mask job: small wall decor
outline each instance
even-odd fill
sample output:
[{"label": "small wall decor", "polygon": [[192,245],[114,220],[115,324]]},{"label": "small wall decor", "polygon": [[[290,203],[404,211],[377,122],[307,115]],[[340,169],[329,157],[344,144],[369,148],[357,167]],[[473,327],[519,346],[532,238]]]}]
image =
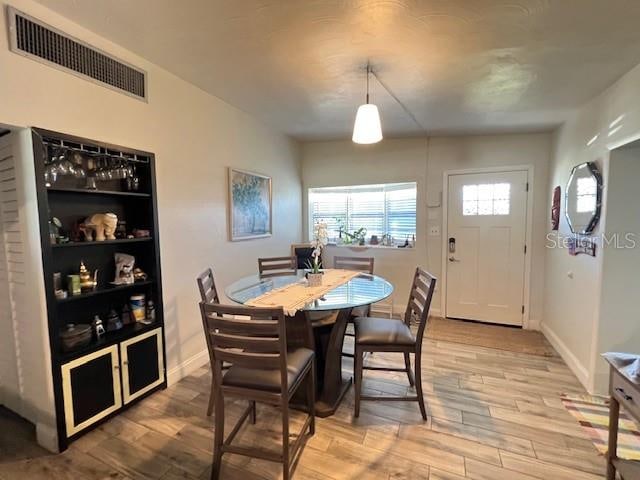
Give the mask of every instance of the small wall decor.
[{"label": "small wall decor", "polygon": [[580,254],[584,254],[596,257],[596,243],[593,237],[588,237],[575,235],[571,235],[568,240],[568,246],[569,254],[573,256]]},{"label": "small wall decor", "polygon": [[271,236],[272,232],[272,194],[271,177],[251,172],[229,168],[229,197],[230,237],[232,241],[260,238]]},{"label": "small wall decor", "polygon": [[560,211],[561,191],[561,186],[556,186],[553,192],[551,214],[551,220],[552,230],[559,230]]}]

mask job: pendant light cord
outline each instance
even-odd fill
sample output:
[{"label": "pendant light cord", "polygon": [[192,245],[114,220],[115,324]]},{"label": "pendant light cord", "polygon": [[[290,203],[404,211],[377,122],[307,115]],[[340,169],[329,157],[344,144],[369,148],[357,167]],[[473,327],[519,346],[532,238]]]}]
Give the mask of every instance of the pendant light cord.
[{"label": "pendant light cord", "polygon": [[366,104],[369,104],[369,78],[371,70],[370,69],[370,65],[371,64],[367,63],[366,86]]},{"label": "pendant light cord", "polygon": [[427,130],[410,110],[398,97],[385,83],[367,63],[367,103],[369,103],[369,73],[373,75],[378,82],[383,88],[400,106],[404,111],[411,119],[420,129],[427,139],[429,135]]}]

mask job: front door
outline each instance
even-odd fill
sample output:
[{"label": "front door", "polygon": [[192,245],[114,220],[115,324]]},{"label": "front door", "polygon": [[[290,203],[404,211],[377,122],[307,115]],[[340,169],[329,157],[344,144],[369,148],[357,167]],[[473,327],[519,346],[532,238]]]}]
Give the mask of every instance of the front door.
[{"label": "front door", "polygon": [[448,215],[446,313],[448,317],[511,325],[521,326],[523,319],[524,274],[526,249],[527,171],[512,171],[508,172],[450,175],[448,182]]}]

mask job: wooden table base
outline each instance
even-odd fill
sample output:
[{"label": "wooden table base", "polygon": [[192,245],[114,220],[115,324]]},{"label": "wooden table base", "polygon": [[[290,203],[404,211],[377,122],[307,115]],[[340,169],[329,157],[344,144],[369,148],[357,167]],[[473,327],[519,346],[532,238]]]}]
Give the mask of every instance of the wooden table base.
[{"label": "wooden table base", "polygon": [[[316,416],[321,417],[326,417],[334,414],[352,383],[351,378],[342,378],[342,348],[347,322],[351,314],[352,308],[345,308],[334,314],[335,320],[326,318],[312,322],[304,312],[299,312],[293,317],[288,317],[287,328],[287,342],[292,347],[305,346],[314,350],[316,354],[316,377],[317,381],[316,390]],[[294,397],[293,405],[305,405],[304,391],[300,390]]]}]

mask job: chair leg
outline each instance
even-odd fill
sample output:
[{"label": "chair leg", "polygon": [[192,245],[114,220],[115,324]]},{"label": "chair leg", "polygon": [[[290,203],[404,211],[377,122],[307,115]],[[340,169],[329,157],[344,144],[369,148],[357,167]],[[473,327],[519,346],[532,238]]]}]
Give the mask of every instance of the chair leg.
[{"label": "chair leg", "polygon": [[224,440],[224,398],[222,394],[218,394],[218,397],[215,402],[215,419],[214,442],[213,464],[211,474],[211,480],[219,480],[222,463],[222,448]]},{"label": "chair leg", "polygon": [[209,416],[210,417],[213,413],[215,401],[215,381],[213,377],[211,381],[211,385],[210,396],[207,411],[207,416]]},{"label": "chair leg", "polygon": [[282,421],[283,443],[282,447],[283,473],[283,480],[289,480],[289,471],[290,473],[289,464],[289,416],[288,399],[283,397],[282,410]]},{"label": "chair leg", "polygon": [[359,417],[360,409],[360,399],[362,386],[363,364],[363,353],[361,349],[356,346],[354,353],[354,376],[355,400],[354,417]]},{"label": "chair leg", "polygon": [[307,375],[307,390],[308,408],[309,412],[308,413],[311,417],[309,428],[309,433],[311,436],[315,434],[315,368],[315,358],[311,365],[310,370]]},{"label": "chair leg", "polygon": [[408,379],[410,385],[412,388],[415,384],[415,382],[413,374],[411,370],[410,354],[407,352],[404,353],[405,366]]},{"label": "chair leg", "polygon": [[424,400],[421,377],[421,351],[417,350],[414,357],[416,382],[416,391],[419,405],[423,420],[427,421],[427,415]]},{"label": "chair leg", "polygon": [[256,424],[257,419],[256,408],[256,404],[255,400],[250,402],[251,406],[251,422],[252,424]]}]

